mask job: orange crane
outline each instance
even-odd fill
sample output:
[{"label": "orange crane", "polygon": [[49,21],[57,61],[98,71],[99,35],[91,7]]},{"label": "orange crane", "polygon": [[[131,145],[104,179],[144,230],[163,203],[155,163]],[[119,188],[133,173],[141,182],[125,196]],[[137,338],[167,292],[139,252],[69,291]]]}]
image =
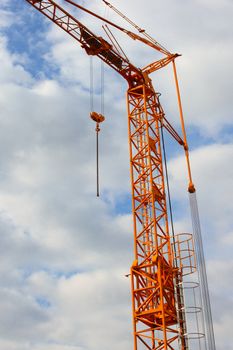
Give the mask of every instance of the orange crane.
[{"label": "orange crane", "polygon": [[[133,318],[134,350],[147,349],[151,350],[170,349],[189,349],[182,281],[185,267],[181,253],[179,242],[171,232],[168,210],[168,203],[166,189],[164,169],[164,161],[162,152],[163,144],[163,127],[167,130],[184,149],[186,156],[189,180],[188,192],[194,193],[195,189],[192,180],[189,159],[189,155],[175,64],[175,60],[178,54],[172,54],[138,27],[131,22],[139,31],[140,36],[113,23],[84,8],[73,1],[67,0],[65,1],[112,25],[133,39],[140,41],[161,53],[164,57],[142,68],[135,67],[113,44],[98,36],[53,0],[26,0],[27,2],[75,39],[88,55],[97,56],[104,62],[122,76],[128,83],[127,99],[128,113],[128,135],[130,154],[130,167],[132,191],[132,205],[134,236],[134,259],[131,269],[131,285]],[[171,62],[173,66],[183,137],[179,136],[167,119],[159,100],[159,94],[154,90],[149,74],[165,66]],[[104,117],[92,111],[91,116],[96,122],[98,133],[100,123]],[[191,247],[187,256],[191,259],[193,255]],[[103,1],[117,12],[107,1]],[[130,20],[118,11],[126,20]]]}]

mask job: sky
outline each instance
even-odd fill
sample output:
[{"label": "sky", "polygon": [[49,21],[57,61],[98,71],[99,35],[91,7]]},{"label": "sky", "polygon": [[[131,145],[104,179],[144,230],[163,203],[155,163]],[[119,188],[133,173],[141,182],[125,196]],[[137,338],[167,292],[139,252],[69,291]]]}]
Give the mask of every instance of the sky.
[{"label": "sky", "polygon": [[[0,229],[1,266],[0,273],[0,348],[6,350],[77,350],[116,349],[127,350],[133,348],[131,310],[130,282],[126,276],[133,261],[133,240],[125,95],[127,88],[126,82],[105,66],[105,122],[101,125],[100,140],[100,198],[96,198],[95,147],[95,126],[89,117],[90,109],[90,59],[74,40],[38,13],[24,0],[2,0],[0,6]],[[113,4],[172,52],[182,53],[177,63],[194,180],[197,190],[217,349],[232,350],[233,271],[232,188],[233,168],[232,164],[233,148],[232,83],[233,79],[231,65],[233,57],[232,43],[233,33],[232,22],[233,0],[170,0],[146,1],[146,7],[138,0],[114,0]],[[167,137],[168,165],[176,232],[192,232],[188,205],[187,174],[182,149]],[[156,90],[162,94],[160,99],[168,119],[179,130],[178,112],[171,66],[151,75]],[[116,36],[134,65],[141,67],[157,59],[157,53],[116,33]],[[83,1],[80,4],[123,25],[128,25],[106,8],[101,0]],[[94,58],[94,105],[96,110],[100,109],[100,87],[101,63]],[[60,2],[93,30],[99,34],[102,23]]]}]

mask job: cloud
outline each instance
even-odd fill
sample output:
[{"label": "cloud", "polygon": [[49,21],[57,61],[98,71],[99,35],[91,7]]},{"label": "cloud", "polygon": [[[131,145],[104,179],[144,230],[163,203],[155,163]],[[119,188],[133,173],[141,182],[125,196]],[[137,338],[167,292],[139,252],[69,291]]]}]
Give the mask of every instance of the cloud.
[{"label": "cloud", "polygon": [[23,84],[27,85],[31,83],[32,79],[29,74],[25,71],[20,63],[21,59],[22,58],[18,55],[11,55],[7,49],[7,41],[6,37],[2,36],[1,35],[0,39],[1,63],[2,67],[0,78],[1,85],[2,84],[8,84],[8,85],[12,83],[23,85]]},{"label": "cloud", "polygon": [[[202,216],[205,223],[208,223],[209,227],[208,231],[212,230],[217,233],[220,229],[226,233],[230,229],[232,214],[231,198],[232,196],[231,186],[232,172],[233,171],[231,163],[229,161],[233,155],[233,146],[231,143],[227,144],[216,143],[205,146],[203,146],[191,152],[190,157],[191,158],[194,181],[196,185],[198,198],[200,205],[200,211],[204,213]],[[187,172],[184,157],[181,157],[171,160],[169,165],[171,174],[171,183],[175,198],[180,198],[184,199],[185,195],[185,190],[187,186]],[[215,219],[213,222],[213,216]]]},{"label": "cloud", "polygon": [[[233,144],[219,144],[203,146],[191,152],[191,157],[194,180],[197,190],[198,200],[206,260],[209,285],[213,316],[217,347],[221,349],[228,348],[230,346],[224,335],[228,326],[232,326],[231,317],[231,313],[232,297],[230,292],[232,283],[233,260],[231,251],[232,247],[231,243],[232,239],[231,229],[232,225],[232,181],[232,166],[230,160],[233,155]],[[179,157],[169,162],[172,196],[176,204],[183,203],[180,208],[183,215],[179,214],[182,219],[174,225],[178,229],[187,227],[187,217],[189,214],[186,190],[187,178],[185,162],[183,158]]]},{"label": "cloud", "polygon": [[[133,259],[132,219],[130,214],[127,127],[125,99],[126,83],[109,69],[105,69],[105,106],[106,122],[101,126],[100,141],[101,198],[96,199],[95,148],[95,126],[89,118],[89,59],[79,46],[52,25],[41,26],[42,18],[22,4],[19,13],[19,33],[24,36],[26,54],[16,45],[11,44],[12,34],[8,32],[0,40],[1,71],[0,122],[0,192],[1,196],[0,239],[2,263],[0,269],[3,318],[0,324],[0,347],[7,350],[89,350],[108,347],[126,349],[132,346],[130,291],[129,279],[125,278]],[[185,52],[177,66],[182,76],[181,87],[184,98],[184,109],[188,112],[188,125],[194,127],[200,139],[193,139],[192,144],[200,146],[191,152],[194,178],[198,191],[209,277],[218,350],[230,348],[229,334],[231,297],[229,292],[232,267],[231,246],[232,212],[231,208],[232,142],[225,142],[226,129],[231,123],[229,76],[227,68],[232,53],[229,47],[230,34],[228,20],[231,16],[230,2],[224,1],[225,7],[206,0],[174,6],[172,1],[159,4],[152,2],[146,9],[142,25],[150,29],[153,36],[173,50]],[[176,227],[184,230],[190,225],[186,192],[187,182],[184,162],[173,153],[169,165],[176,217]],[[156,89],[164,92],[162,98],[169,118],[173,119],[175,104],[170,69],[153,76]],[[153,52],[146,54],[137,43],[124,40],[123,44],[137,65],[156,59]],[[114,4],[140,24],[142,20],[141,3],[138,1]],[[100,109],[100,64],[94,60],[95,74],[95,109]],[[98,25],[77,11],[77,15],[96,29]],[[91,8],[103,11],[98,1],[91,3]],[[109,18],[116,18],[109,10]]]}]

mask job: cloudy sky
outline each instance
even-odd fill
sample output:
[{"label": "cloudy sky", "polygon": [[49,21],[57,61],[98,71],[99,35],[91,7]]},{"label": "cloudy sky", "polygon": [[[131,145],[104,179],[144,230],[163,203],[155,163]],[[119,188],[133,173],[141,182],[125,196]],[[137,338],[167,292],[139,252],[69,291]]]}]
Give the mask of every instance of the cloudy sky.
[{"label": "cloudy sky", "polygon": [[[105,120],[100,137],[101,175],[101,197],[96,199],[95,156],[95,127],[89,116],[90,109],[89,82],[90,59],[74,40],[46,20],[23,0],[2,0],[0,6],[0,228],[1,263],[0,268],[0,348],[6,350],[92,350],[100,349],[125,350],[132,349],[130,280],[125,277],[133,260],[126,107],[125,101],[126,83],[109,69],[105,68]],[[114,0],[114,4],[172,52],[182,53],[177,63],[190,148],[194,180],[197,187],[217,347],[218,350],[232,350],[233,270],[232,189],[233,167],[232,72],[233,0],[170,0],[146,1],[147,8],[138,0]],[[177,232],[191,231],[190,215],[188,210],[187,179],[182,150],[166,136],[169,153],[169,171]],[[162,93],[161,99],[167,118],[179,129],[178,114],[171,68],[152,75],[155,88]],[[157,59],[157,54],[119,35],[119,41],[134,64],[141,67]],[[83,1],[78,2],[112,20],[122,21],[106,8],[101,0]],[[100,107],[100,61],[94,60],[95,110]],[[78,18],[99,33],[101,24],[83,14],[73,10]]]}]

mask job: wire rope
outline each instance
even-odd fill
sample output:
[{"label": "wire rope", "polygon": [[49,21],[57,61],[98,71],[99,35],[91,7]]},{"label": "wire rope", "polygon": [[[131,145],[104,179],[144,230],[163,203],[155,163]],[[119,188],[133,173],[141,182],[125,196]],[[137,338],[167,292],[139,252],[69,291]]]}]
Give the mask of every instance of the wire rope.
[{"label": "wire rope", "polygon": [[[183,326],[183,333],[180,337],[181,346],[182,350],[183,348],[188,349],[188,340],[185,336],[185,333],[187,333],[187,329],[185,313],[186,312],[182,311],[182,307],[184,303],[184,295],[182,281],[182,277],[178,277],[178,274],[176,278],[175,276],[175,282],[176,300],[178,305],[178,309],[177,316],[179,321],[182,322]],[[167,194],[169,210],[171,225],[172,237],[173,243],[173,247],[175,258],[175,267],[178,268],[178,264],[177,259],[178,259],[176,247],[175,234],[173,216],[172,204],[171,197],[169,180],[168,171],[166,151],[164,136],[163,128],[163,124],[161,121],[161,136],[163,153],[165,173],[166,184],[167,190]]]},{"label": "wire rope", "polygon": [[175,243],[175,235],[173,217],[173,213],[171,201],[170,187],[169,183],[168,172],[167,162],[166,151],[165,145],[163,128],[163,124],[161,122],[161,135],[163,154],[164,162],[165,174],[167,190],[168,201],[170,218],[171,225],[172,237],[175,255],[175,265],[177,268],[177,255]]},{"label": "wire rope", "polygon": [[101,61],[101,114],[104,115],[105,111],[105,72],[104,63],[105,62]]},{"label": "wire rope", "polygon": [[[99,187],[99,131],[100,130],[96,129],[96,173],[97,177],[96,178],[97,192],[97,196],[98,198],[100,194]],[[98,129],[98,126],[97,127]]]},{"label": "wire rope", "polygon": [[91,112],[93,111],[94,107],[94,95],[93,97],[94,91],[94,83],[93,66],[93,58],[94,57],[90,56],[90,108]]},{"label": "wire rope", "polygon": [[200,286],[202,306],[204,313],[205,327],[207,342],[207,348],[210,350],[216,350],[214,334],[212,317],[210,301],[206,269],[205,259],[204,254],[202,237],[201,230],[199,215],[197,202],[196,193],[190,193],[189,195],[191,212],[195,244],[196,248],[196,252],[198,271],[199,278],[200,282]]}]

